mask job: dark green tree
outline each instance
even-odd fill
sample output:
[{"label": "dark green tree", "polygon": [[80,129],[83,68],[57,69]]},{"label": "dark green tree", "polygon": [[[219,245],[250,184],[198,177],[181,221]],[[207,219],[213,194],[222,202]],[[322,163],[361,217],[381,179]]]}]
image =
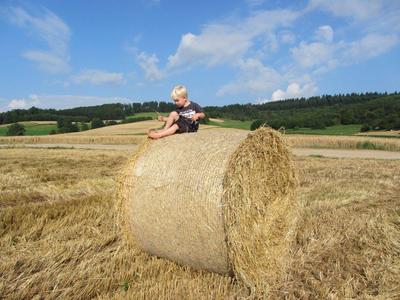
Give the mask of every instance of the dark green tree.
[{"label": "dark green tree", "polygon": [[89,127],[87,123],[85,122],[81,122],[80,127],[80,131],[84,131],[89,130]]},{"label": "dark green tree", "polygon": [[65,118],[59,118],[57,121],[58,133],[64,133],[75,132],[79,132],[79,129],[76,123],[77,122],[73,123],[71,119]]},{"label": "dark green tree", "polygon": [[262,125],[266,123],[266,121],[259,119],[254,121],[253,121],[250,127],[251,132],[252,131],[257,129],[262,126]]},{"label": "dark green tree", "polygon": [[96,118],[92,120],[91,125],[91,129],[100,128],[100,127],[104,127],[105,125],[103,121],[103,120]]},{"label": "dark green tree", "polygon": [[371,128],[368,124],[363,124],[360,130],[360,132],[366,132],[372,129]]},{"label": "dark green tree", "polygon": [[24,126],[24,125],[21,124],[16,122],[16,123],[13,124],[7,127],[8,129],[6,133],[7,136],[22,136],[24,135],[26,130]]},{"label": "dark green tree", "polygon": [[65,120],[64,118],[61,118],[57,119],[57,126],[58,130],[59,130],[65,126]]}]

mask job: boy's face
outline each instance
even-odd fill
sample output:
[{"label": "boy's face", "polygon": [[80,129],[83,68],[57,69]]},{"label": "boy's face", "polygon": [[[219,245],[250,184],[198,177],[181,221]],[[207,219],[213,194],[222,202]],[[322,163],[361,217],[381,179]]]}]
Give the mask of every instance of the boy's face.
[{"label": "boy's face", "polygon": [[174,99],[175,105],[178,107],[183,107],[187,100],[185,97],[176,97],[178,98]]}]

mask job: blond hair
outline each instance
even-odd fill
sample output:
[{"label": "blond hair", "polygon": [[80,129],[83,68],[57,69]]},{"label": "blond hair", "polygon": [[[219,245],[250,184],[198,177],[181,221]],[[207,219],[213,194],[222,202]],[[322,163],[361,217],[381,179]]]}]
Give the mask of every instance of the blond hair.
[{"label": "blond hair", "polygon": [[186,87],[182,85],[179,85],[174,87],[171,93],[171,97],[174,101],[175,100],[179,97],[188,98],[188,95]]}]

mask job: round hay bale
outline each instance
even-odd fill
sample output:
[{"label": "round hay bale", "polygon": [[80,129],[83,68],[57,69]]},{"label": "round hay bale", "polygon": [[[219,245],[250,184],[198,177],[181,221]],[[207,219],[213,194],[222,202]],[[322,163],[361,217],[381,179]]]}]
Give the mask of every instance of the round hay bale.
[{"label": "round hay bale", "polygon": [[269,128],[263,127],[253,132],[221,129],[200,131],[194,134],[183,134],[145,143],[127,167],[123,184],[124,191],[122,205],[123,218],[127,225],[128,234],[132,235],[141,248],[151,254],[199,269],[207,270],[223,274],[233,274],[254,289],[265,289],[281,278],[286,268],[287,256],[289,246],[291,225],[294,219],[294,192],[297,181],[290,152],[280,133]]}]

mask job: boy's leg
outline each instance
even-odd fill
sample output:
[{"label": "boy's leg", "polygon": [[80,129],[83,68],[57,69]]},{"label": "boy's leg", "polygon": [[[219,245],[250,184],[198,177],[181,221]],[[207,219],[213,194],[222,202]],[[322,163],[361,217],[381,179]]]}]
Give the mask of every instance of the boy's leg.
[{"label": "boy's leg", "polygon": [[156,139],[171,135],[175,134],[176,132],[179,128],[177,124],[174,124],[168,128],[163,129],[158,131],[150,131],[148,134],[149,137],[153,139]]},{"label": "boy's leg", "polygon": [[171,127],[173,123],[177,121],[179,118],[179,114],[176,112],[174,111],[169,114],[168,118],[164,127],[164,129],[167,129]]}]

